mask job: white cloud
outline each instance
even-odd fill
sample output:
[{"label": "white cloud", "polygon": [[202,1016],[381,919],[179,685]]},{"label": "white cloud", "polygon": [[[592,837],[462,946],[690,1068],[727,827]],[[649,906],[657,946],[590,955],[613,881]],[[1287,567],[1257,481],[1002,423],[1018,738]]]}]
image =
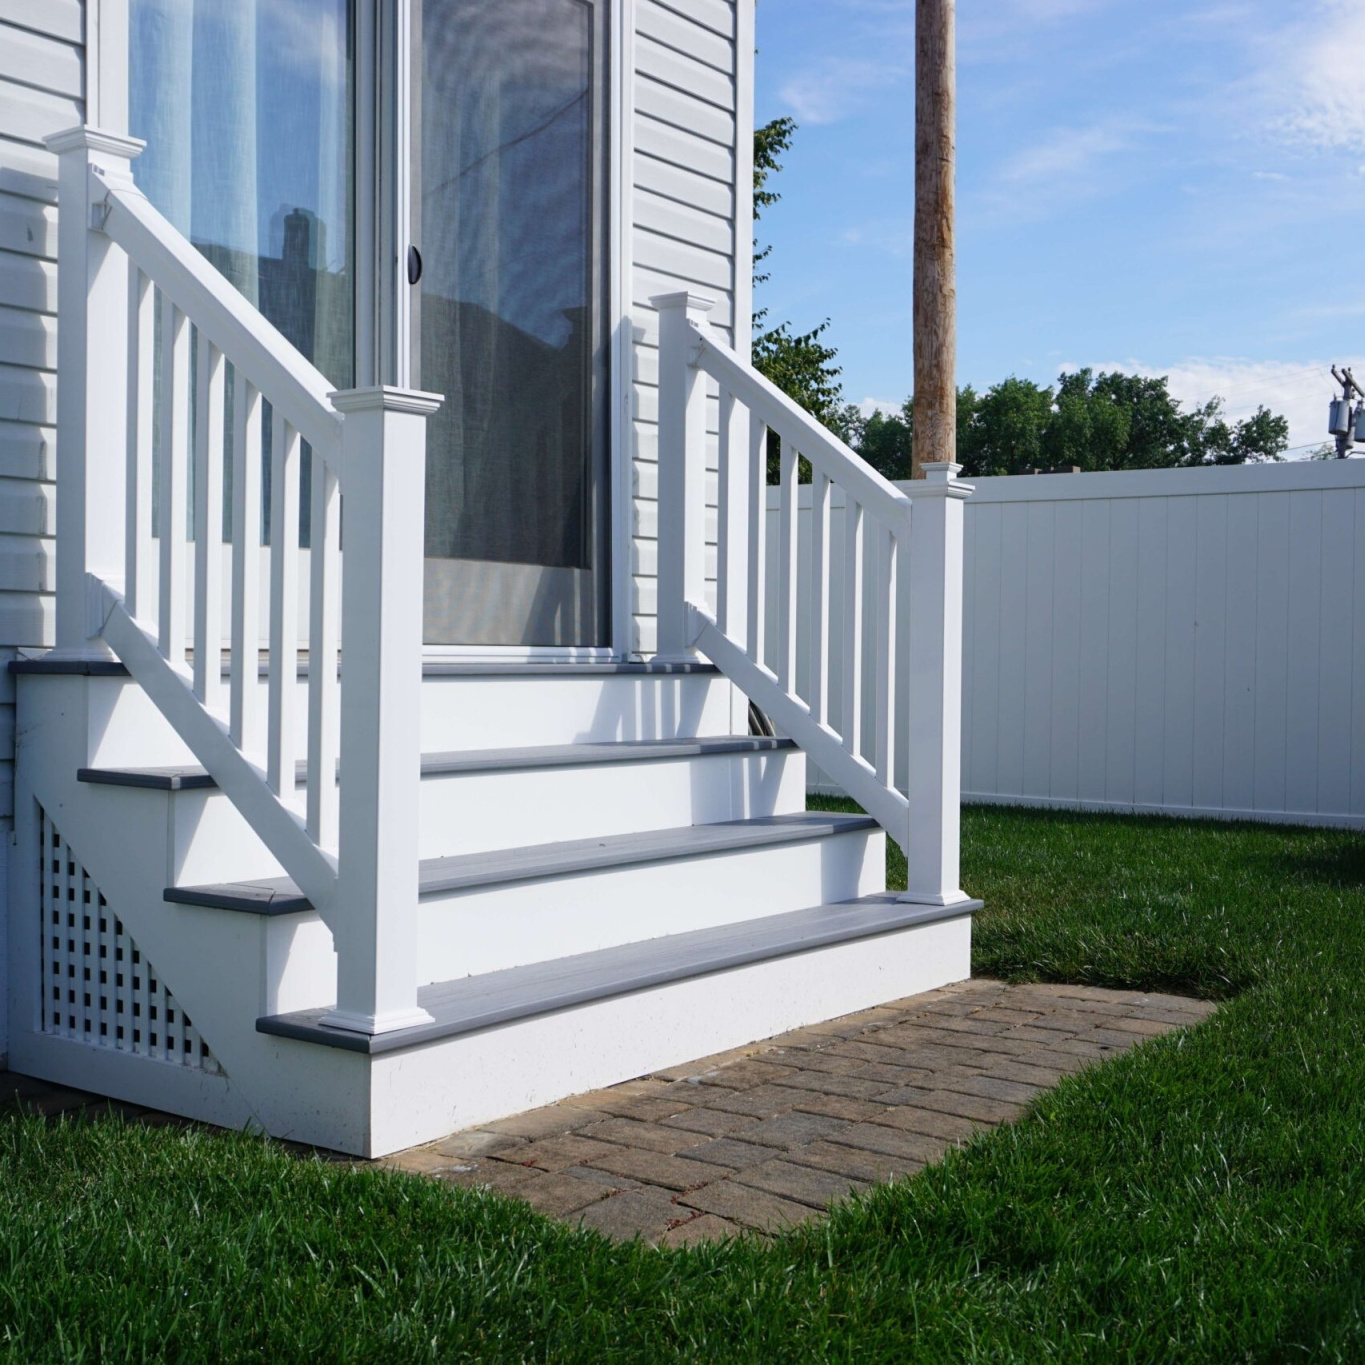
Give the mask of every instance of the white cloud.
[{"label": "white cloud", "polygon": [[874,412],[879,411],[885,414],[899,414],[902,408],[904,399],[896,400],[867,397],[862,400],[857,405],[863,417],[867,418],[872,416]]},{"label": "white cloud", "polygon": [[[1167,366],[1154,366],[1134,360],[1092,365],[1095,370],[1118,370],[1152,376],[1169,376],[1171,393],[1188,408],[1218,396],[1225,400],[1224,414],[1233,422],[1250,416],[1262,405],[1290,420],[1290,448],[1314,446],[1329,439],[1326,434],[1327,403],[1336,391],[1330,375],[1332,360],[1256,360],[1234,357],[1189,357]],[[1353,364],[1365,377],[1365,358],[1338,358],[1341,364]],[[1303,455],[1307,451],[1300,449],[1293,453]]]},{"label": "white cloud", "polygon": [[1322,149],[1358,152],[1365,147],[1365,9],[1357,0],[1318,0],[1307,14],[1271,37],[1256,85],[1266,101],[1269,131],[1285,141]]},{"label": "white cloud", "polygon": [[840,57],[828,57],[789,78],[779,89],[779,97],[801,123],[820,125],[834,123],[854,112],[878,92],[902,83],[908,95],[912,87],[912,68],[892,62]]}]

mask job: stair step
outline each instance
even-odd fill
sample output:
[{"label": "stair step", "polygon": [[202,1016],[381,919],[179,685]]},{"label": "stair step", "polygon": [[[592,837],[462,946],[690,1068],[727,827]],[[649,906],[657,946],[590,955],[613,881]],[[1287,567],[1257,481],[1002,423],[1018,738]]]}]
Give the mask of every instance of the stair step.
[{"label": "stair step", "polygon": [[[419,894],[425,897],[496,885],[813,840],[877,828],[875,821],[866,816],[804,812],[592,839],[586,839],[422,860]],[[217,885],[167,888],[163,896],[168,902],[274,916],[310,910],[312,906],[288,877]]]},{"label": "stair step", "polygon": [[[422,756],[422,776],[428,776],[688,758],[723,754],[778,751],[796,748],[791,740],[744,736],[724,736],[684,740],[635,740],[435,753]],[[77,774],[79,782],[170,791],[215,788],[217,783],[202,767],[188,765],[164,767],[81,768]],[[297,782],[306,781],[306,764],[297,765]]]},{"label": "stair step", "polygon": [[[650,661],[565,661],[552,663],[472,661],[429,659],[423,662],[423,677],[473,676],[481,677],[638,676],[660,676],[716,674],[718,669],[708,662],[665,663]],[[39,656],[10,660],[8,667],[11,674],[62,676],[129,676],[126,667],[118,660],[77,660]],[[297,675],[307,677],[307,658],[300,657]],[[259,675],[268,676],[267,665],[262,661]]]},{"label": "stair step", "polygon": [[262,1033],[377,1055],[701,976],[973,913],[983,904],[976,900],[942,908],[901,902],[893,894],[883,893],[833,905],[814,907],[716,928],[678,934],[427,986],[418,991],[419,1004],[434,1017],[431,1024],[372,1037],[327,1027],[319,1022],[329,1011],[317,1009],[258,1018],[256,1028]]}]

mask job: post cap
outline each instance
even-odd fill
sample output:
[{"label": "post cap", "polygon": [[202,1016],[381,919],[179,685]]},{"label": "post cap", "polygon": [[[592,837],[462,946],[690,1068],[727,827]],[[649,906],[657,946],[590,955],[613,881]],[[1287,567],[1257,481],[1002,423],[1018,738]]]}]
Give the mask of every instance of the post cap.
[{"label": "post cap", "polygon": [[427,416],[434,414],[445,400],[442,395],[390,386],[374,386],[366,388],[332,391],[328,396],[335,410],[343,414],[381,411]]},{"label": "post cap", "polygon": [[48,150],[58,156],[81,150],[130,161],[146,148],[146,141],[109,132],[87,125],[80,125],[45,136],[43,140]]},{"label": "post cap", "polygon": [[716,305],[716,301],[712,298],[689,291],[680,291],[654,296],[650,299],[650,303],[659,312],[684,309],[690,312],[710,313]]}]

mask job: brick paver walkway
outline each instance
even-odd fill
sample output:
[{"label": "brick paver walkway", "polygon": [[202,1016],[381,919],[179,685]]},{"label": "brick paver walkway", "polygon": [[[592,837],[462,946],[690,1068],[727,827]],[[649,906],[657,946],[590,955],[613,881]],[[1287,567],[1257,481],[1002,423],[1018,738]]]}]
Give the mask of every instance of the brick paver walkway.
[{"label": "brick paver walkway", "polygon": [[672,1246],[744,1231],[769,1233],[815,1216],[831,1203],[873,1183],[912,1174],[976,1131],[1018,1118],[1030,1100],[1062,1077],[1142,1041],[1203,1020],[1215,1006],[1188,998],[1068,986],[1012,985],[977,979],[892,1003],[500,1121],[385,1159],[387,1166],[520,1197],[545,1214],[622,1239],[638,1237]]}]

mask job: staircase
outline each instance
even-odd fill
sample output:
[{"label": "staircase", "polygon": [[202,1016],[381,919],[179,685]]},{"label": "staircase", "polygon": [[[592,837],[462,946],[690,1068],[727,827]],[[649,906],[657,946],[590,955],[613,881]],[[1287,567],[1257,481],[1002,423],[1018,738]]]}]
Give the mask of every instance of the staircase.
[{"label": "staircase", "polygon": [[[788,741],[734,733],[743,698],[710,665],[434,666],[423,679],[418,1001],[432,1022],[376,1036],[338,1030],[320,1022],[336,1000],[336,958],[327,926],[232,804],[118,664],[18,663],[20,847],[13,905],[46,907],[42,938],[15,933],[13,1066],[25,1072],[231,1126],[257,1125],[279,1136],[375,1156],[466,1126],[968,975],[969,907],[906,904],[884,893],[885,835],[869,818],[805,813],[805,756]],[[167,1041],[175,1011],[191,1020],[198,1057]],[[136,998],[132,952],[171,1004]],[[100,954],[114,930],[114,918],[128,947],[121,962]],[[56,832],[70,851],[61,868],[40,828]],[[508,746],[517,733],[537,743]]]},{"label": "staircase", "polygon": [[[440,398],[390,387],[336,392],[139,194],[127,169],[140,144],[81,127],[48,140],[60,163],[57,648],[17,672],[16,850],[10,864],[10,1061],[20,1071],[201,1119],[369,1156],[968,976],[972,901],[957,887],[962,498],[970,492],[942,465],[913,499],[896,491],[725,347],[708,329],[704,299],[660,297],[658,655],[642,662],[506,664],[424,660],[422,634],[425,424]],[[713,610],[705,574],[711,385],[719,398],[718,586]],[[806,754],[858,799],[867,816],[806,813]],[[782,437],[779,543],[765,555],[766,433]],[[889,896],[883,882],[888,831],[908,853],[908,891]],[[808,574],[796,527],[802,465],[813,472]],[[846,635],[831,639],[829,607],[837,530]],[[764,643],[765,579],[776,574],[776,642]],[[752,698],[788,739],[749,735]],[[809,618],[798,609],[798,578],[809,578]]]}]

